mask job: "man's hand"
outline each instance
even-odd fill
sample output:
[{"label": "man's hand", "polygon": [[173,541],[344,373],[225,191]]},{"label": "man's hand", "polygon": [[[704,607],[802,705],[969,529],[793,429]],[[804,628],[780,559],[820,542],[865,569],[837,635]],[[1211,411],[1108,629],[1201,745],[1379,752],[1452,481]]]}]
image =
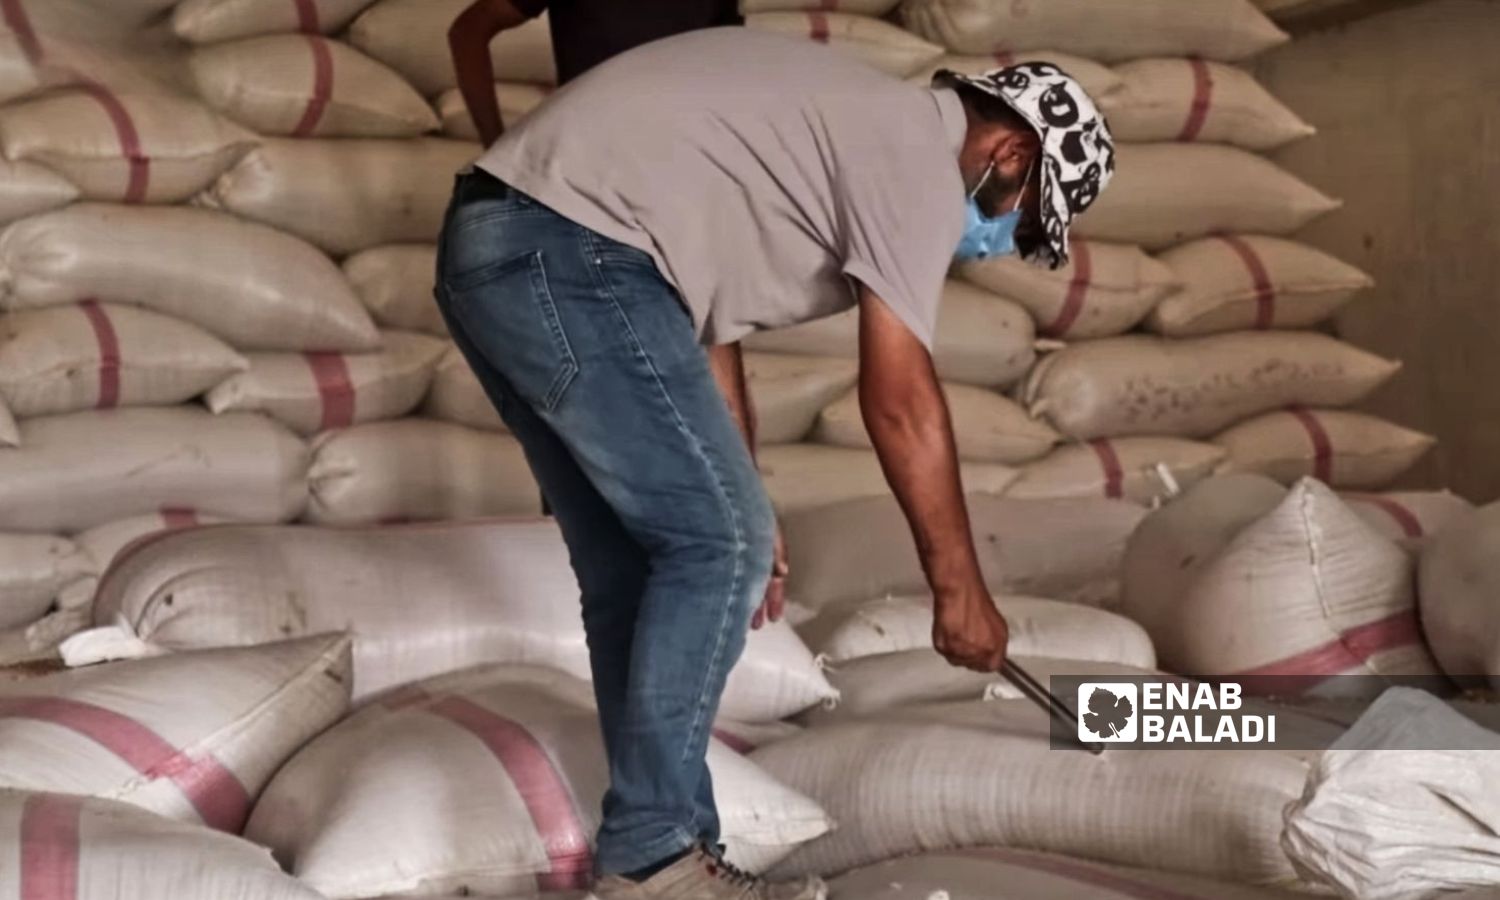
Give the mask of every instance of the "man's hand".
[{"label": "man's hand", "polygon": [[939,595],[934,598],[934,646],[952,665],[987,673],[998,672],[1006,659],[1009,635],[1006,621],[983,586],[979,585],[976,589],[953,595]]},{"label": "man's hand", "polygon": [[783,535],[778,523],[775,533],[772,574],[761,605],[752,618],[751,628],[758,629],[768,622],[777,622],[783,617],[785,605],[785,580],[789,571]]}]

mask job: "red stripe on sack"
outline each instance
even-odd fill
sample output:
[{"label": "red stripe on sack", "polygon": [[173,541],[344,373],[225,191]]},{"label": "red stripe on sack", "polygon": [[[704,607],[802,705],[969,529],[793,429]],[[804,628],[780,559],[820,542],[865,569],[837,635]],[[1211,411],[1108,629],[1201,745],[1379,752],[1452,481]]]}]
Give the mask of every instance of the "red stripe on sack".
[{"label": "red stripe on sack", "polygon": [[1086,242],[1078,241],[1072,245],[1072,263],[1074,270],[1062,308],[1054,321],[1041,329],[1044,336],[1054,338],[1063,338],[1082,312],[1088,291],[1091,286],[1092,268],[1091,254]]},{"label": "red stripe on sack", "polygon": [[81,816],[85,797],[50,794],[32,794],[24,803],[20,826],[20,841],[19,900],[78,900]]},{"label": "red stripe on sack", "polygon": [[1105,476],[1105,496],[1109,499],[1121,499],[1123,495],[1123,469],[1116,451],[1111,442],[1106,439],[1097,439],[1089,442],[1089,446],[1093,449],[1099,460]]},{"label": "red stripe on sack", "polygon": [[712,735],[730,749],[741,755],[747,755],[755,749],[754,744],[738,736],[719,728],[712,728]]},{"label": "red stripe on sack", "polygon": [[301,119],[292,132],[292,137],[303,138],[313,136],[325,113],[333,93],[334,73],[332,54],[326,39],[319,35],[308,35],[307,39],[312,50],[314,73],[312,93],[305,108]]},{"label": "red stripe on sack", "polygon": [[809,35],[813,41],[826,44],[830,41],[831,33],[831,28],[829,20],[826,14],[821,12],[808,12],[809,24]]},{"label": "red stripe on sack", "polygon": [[189,508],[163,507],[158,511],[167,530],[177,530],[196,526],[200,524],[197,512]]},{"label": "red stripe on sack", "polygon": [[240,833],[250,810],[250,796],[236,776],[211,755],[192,759],[145,726],[119,713],[90,704],[58,697],[0,698],[0,719],[25,719],[44,722],[64,728],[93,741],[111,752],[149,779],[168,778],[178,787],[207,826],[235,834]]},{"label": "red stripe on sack", "polygon": [[1333,450],[1331,440],[1321,421],[1311,412],[1295,406],[1287,411],[1301,423],[1305,430],[1313,447],[1314,453],[1314,466],[1313,477],[1325,483],[1331,482],[1332,472]]},{"label": "red stripe on sack", "polygon": [[1250,274],[1256,295],[1257,310],[1256,319],[1253,327],[1258,330],[1267,330],[1274,324],[1275,308],[1275,290],[1267,270],[1263,262],[1247,242],[1235,235],[1216,235],[1218,239],[1230,247],[1241,260]]},{"label": "red stripe on sack", "polygon": [[34,67],[43,64],[44,52],[37,34],[24,7],[24,0],[0,0],[0,13],[6,25],[15,35],[29,64]]},{"label": "red stripe on sack", "polygon": [[1202,894],[1184,894],[1170,888],[1134,881],[1124,875],[1097,868],[1083,861],[1051,856],[1035,856],[1004,848],[991,847],[960,850],[945,855],[991,859],[1020,868],[1051,874],[1079,883],[1101,888],[1139,900],[1201,900]]},{"label": "red stripe on sack", "polygon": [[312,372],[322,405],[321,430],[349,427],[353,423],[355,407],[355,391],[345,358],[341,353],[316,351],[304,354]]},{"label": "red stripe on sack", "polygon": [[118,96],[96,80],[86,79],[79,84],[79,88],[94,98],[104,109],[114,126],[122,155],[129,165],[129,176],[122,203],[140,203],[145,200],[150,182],[150,160],[143,152],[138,131],[128,111]]},{"label": "red stripe on sack", "polygon": [[292,0],[298,16],[298,31],[308,34],[318,34],[322,32],[319,12],[315,0]]},{"label": "red stripe on sack", "polygon": [[95,299],[79,301],[79,306],[88,320],[94,332],[100,356],[98,384],[98,397],[95,409],[110,409],[119,406],[121,358],[118,336],[108,315]]},{"label": "red stripe on sack", "polygon": [[538,887],[545,891],[586,889],[592,874],[592,851],[569,789],[546,750],[523,726],[492,711],[461,697],[447,697],[429,706],[428,712],[449,720],[479,738],[501,763],[521,797],[548,853],[551,869],[537,876]]},{"label": "red stripe on sack", "polygon": [[1348,494],[1344,495],[1349,499],[1370,504],[1384,511],[1396,522],[1408,538],[1422,538],[1425,534],[1425,530],[1415,513],[1395,500],[1377,495],[1363,494]]},{"label": "red stripe on sack", "polygon": [[1421,643],[1422,639],[1417,615],[1414,610],[1405,610],[1391,616],[1355,627],[1343,632],[1333,641],[1286,658],[1222,677],[1218,680],[1238,680],[1262,676],[1299,676],[1319,678],[1331,677],[1358,668],[1378,653]]},{"label": "red stripe on sack", "polygon": [[1200,134],[1211,109],[1214,85],[1211,71],[1205,61],[1199,58],[1190,58],[1188,62],[1192,70],[1194,81],[1194,93],[1188,117],[1177,140],[1183,142],[1195,141]]}]

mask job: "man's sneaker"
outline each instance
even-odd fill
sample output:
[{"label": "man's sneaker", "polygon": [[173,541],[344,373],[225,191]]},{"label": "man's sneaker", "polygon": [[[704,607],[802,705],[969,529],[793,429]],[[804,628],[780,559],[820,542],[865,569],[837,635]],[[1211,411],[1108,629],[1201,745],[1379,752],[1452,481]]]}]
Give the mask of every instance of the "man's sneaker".
[{"label": "man's sneaker", "polygon": [[725,862],[718,856],[702,848],[697,848],[641,883],[618,876],[609,876],[600,880],[586,900],[826,900],[827,890],[822,880],[814,877],[785,882],[772,883],[744,872]]}]

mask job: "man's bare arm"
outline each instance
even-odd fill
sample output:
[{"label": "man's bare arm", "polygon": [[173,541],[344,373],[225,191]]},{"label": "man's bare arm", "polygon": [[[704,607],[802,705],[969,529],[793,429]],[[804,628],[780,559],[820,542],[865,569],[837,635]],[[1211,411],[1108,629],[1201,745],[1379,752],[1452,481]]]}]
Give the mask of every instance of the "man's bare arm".
[{"label": "man's bare arm", "polygon": [[1005,658],[1008,630],[983,581],[962,488],[957,453],[949,412],[930,355],[923,345],[879,297],[863,286],[860,292],[860,365],[859,398],[863,418],[889,483],[910,524],[922,564],[935,598],[934,644],[952,663],[982,671],[997,671]]},{"label": "man's bare arm", "polygon": [[504,127],[494,86],[494,69],[489,47],[494,37],[501,32],[523,24],[527,17],[509,0],[475,0],[454,22],[449,31],[448,39],[460,91],[483,144],[488,147],[501,136]]}]

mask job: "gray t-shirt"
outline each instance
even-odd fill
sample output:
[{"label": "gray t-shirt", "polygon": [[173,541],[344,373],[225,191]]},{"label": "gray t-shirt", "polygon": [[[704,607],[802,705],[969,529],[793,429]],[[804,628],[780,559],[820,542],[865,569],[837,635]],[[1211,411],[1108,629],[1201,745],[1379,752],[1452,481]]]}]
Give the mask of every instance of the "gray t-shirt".
[{"label": "gray t-shirt", "polygon": [[754,331],[787,326],[845,311],[856,302],[849,278],[877,293],[925,345],[931,347],[942,285],[963,228],[964,189],[957,162],[967,123],[957,95],[902,82],[827,47],[774,34],[727,28],[699,31],[658,41],[614,58],[571,83],[495,144],[477,165],[582,226],[650,254],[666,279],[678,289],[704,343],[731,343]]}]

